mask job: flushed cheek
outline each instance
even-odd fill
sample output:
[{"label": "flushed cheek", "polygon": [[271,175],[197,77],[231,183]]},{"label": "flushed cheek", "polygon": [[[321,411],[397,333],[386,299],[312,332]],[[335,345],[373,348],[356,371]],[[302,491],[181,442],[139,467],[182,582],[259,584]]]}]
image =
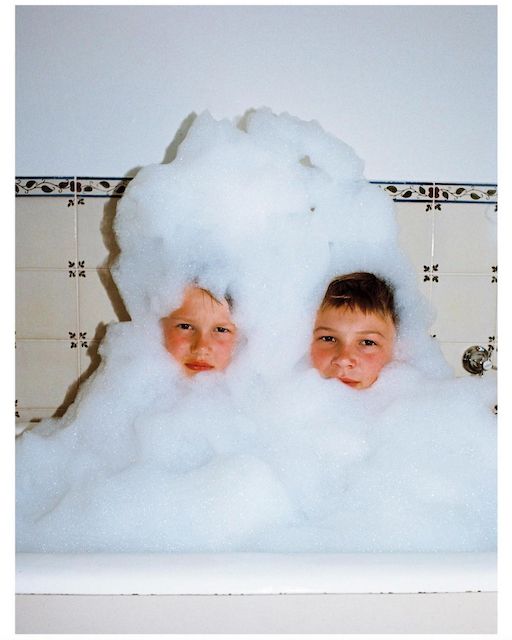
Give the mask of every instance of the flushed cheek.
[{"label": "flushed cheek", "polygon": [[213,357],[216,368],[220,370],[224,370],[228,365],[230,363],[235,344],[233,340],[232,342],[227,342],[223,344],[216,345],[213,351]]},{"label": "flushed cheek", "polygon": [[311,360],[313,365],[315,369],[317,369],[324,378],[336,377],[336,367],[332,363],[333,356],[331,354],[321,353],[316,352],[312,351],[311,356]]},{"label": "flushed cheek", "polygon": [[361,368],[364,373],[364,381],[365,388],[372,385],[378,378],[380,373],[382,369],[391,359],[385,355],[380,355],[374,358],[369,358],[362,362]]},{"label": "flushed cheek", "polygon": [[326,354],[321,352],[313,345],[310,350],[310,356],[311,362],[314,368],[324,375],[325,370],[328,364],[329,359],[326,356]]},{"label": "flushed cheek", "polygon": [[186,339],[182,338],[173,337],[169,336],[166,340],[166,348],[169,353],[174,356],[177,360],[181,360],[190,354],[190,341]]}]

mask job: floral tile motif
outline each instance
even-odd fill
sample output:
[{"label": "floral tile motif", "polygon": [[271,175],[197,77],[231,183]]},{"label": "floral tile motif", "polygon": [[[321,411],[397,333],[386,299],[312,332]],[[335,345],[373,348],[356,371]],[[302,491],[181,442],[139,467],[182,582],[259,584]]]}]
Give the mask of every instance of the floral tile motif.
[{"label": "floral tile motif", "polygon": [[86,276],[85,265],[85,261],[79,261],[77,262],[68,260],[68,276],[71,278],[81,277],[85,278]]},{"label": "floral tile motif", "polygon": [[80,341],[80,348],[88,348],[88,344],[87,333],[86,331],[79,331],[77,336],[77,332],[73,331],[68,331],[70,343],[70,349],[77,348]]},{"label": "floral tile motif", "polygon": [[373,181],[369,182],[378,186],[388,195],[392,197],[394,201],[406,201],[427,202],[434,199],[434,183],[391,182]]},{"label": "floral tile motif", "polygon": [[15,192],[16,196],[36,196],[41,195],[46,196],[50,195],[57,196],[67,196],[74,195],[75,189],[75,182],[73,177],[15,177]]},{"label": "floral tile motif", "polygon": [[122,196],[127,186],[132,179],[133,178],[103,178],[81,177],[76,177],[76,189],[78,194],[85,197],[89,196],[100,197],[118,197]]},{"label": "floral tile motif", "polygon": [[434,196],[434,200],[439,201],[460,202],[473,203],[480,202],[488,204],[493,204],[497,203],[497,185],[491,184],[482,184],[478,185],[470,184],[435,183]]},{"label": "floral tile motif", "polygon": [[439,272],[439,266],[438,264],[434,264],[431,268],[429,265],[423,265],[423,273],[424,271],[423,280],[425,282],[430,281],[435,282],[439,282],[439,276],[437,275],[432,275],[431,277],[431,271],[435,273],[435,272]]}]

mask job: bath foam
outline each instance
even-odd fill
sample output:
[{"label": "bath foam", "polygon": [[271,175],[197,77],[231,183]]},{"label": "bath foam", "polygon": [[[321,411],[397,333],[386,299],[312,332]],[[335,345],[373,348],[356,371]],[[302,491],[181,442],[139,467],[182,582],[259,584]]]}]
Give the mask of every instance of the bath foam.
[{"label": "bath foam", "polygon": [[[21,551],[422,551],[486,551],[496,548],[496,439],[494,378],[454,379],[428,329],[433,315],[417,289],[415,272],[399,246],[392,202],[378,187],[365,181],[362,162],[350,147],[323,130],[319,124],[263,109],[250,111],[236,121],[216,120],[206,111],[194,120],[172,163],[141,168],[119,203],[114,226],[121,251],[112,273],[132,320],[110,325],[100,349],[102,364],[83,386],[64,417],[44,421],[17,439],[17,548]],[[309,364],[308,353],[314,314],[332,277],[358,270],[374,272],[394,285],[400,319],[395,357],[372,387],[361,392],[321,377]],[[233,301],[233,316],[242,338],[226,372],[201,374],[186,380],[163,346],[159,320],[180,304],[183,290],[191,281]]]}]

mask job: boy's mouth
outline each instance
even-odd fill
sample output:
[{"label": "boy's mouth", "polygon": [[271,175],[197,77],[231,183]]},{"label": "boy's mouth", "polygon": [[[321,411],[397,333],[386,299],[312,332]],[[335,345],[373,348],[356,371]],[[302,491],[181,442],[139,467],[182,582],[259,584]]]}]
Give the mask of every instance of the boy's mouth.
[{"label": "boy's mouth", "polygon": [[215,367],[207,362],[201,361],[194,361],[190,362],[186,362],[185,365],[189,370],[196,372],[208,371],[214,369]]},{"label": "boy's mouth", "polygon": [[338,378],[341,382],[349,386],[354,387],[358,385],[359,383],[359,381],[346,377],[341,377],[339,378]]}]

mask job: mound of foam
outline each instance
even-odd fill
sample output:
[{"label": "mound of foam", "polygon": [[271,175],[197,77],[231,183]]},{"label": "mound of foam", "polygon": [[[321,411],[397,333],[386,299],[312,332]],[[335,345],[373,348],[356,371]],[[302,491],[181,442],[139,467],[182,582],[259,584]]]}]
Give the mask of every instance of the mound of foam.
[{"label": "mound of foam", "polygon": [[[207,112],[196,118],[172,163],[145,167],[130,184],[118,207],[115,228],[121,252],[113,274],[133,321],[110,325],[101,348],[102,365],[82,388],[74,404],[62,419],[47,420],[17,440],[17,545],[21,551],[119,551],[282,550],[286,551],[487,550],[495,546],[495,420],[490,408],[494,403],[493,380],[454,380],[427,329],[432,318],[416,287],[415,275],[397,243],[397,232],[391,200],[363,178],[363,164],[348,146],[322,130],[318,124],[262,109],[248,113],[236,123],[214,120]],[[371,388],[360,392],[323,378],[309,364],[308,351],[315,311],[331,278],[351,271],[371,271],[393,283],[401,321],[395,359]],[[185,287],[192,282],[234,301],[233,315],[242,337],[233,362],[224,373],[202,373],[186,381],[163,346],[159,319],[178,306]]]}]

